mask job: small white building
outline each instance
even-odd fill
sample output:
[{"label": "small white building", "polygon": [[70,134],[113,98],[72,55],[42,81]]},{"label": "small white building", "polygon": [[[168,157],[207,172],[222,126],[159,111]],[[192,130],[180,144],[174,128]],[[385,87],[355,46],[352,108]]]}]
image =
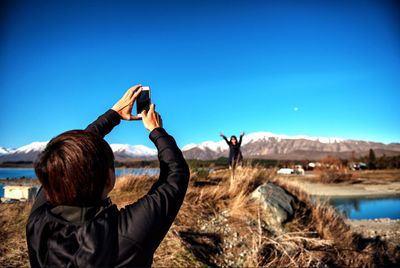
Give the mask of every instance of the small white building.
[{"label": "small white building", "polygon": [[38,190],[36,186],[20,186],[6,185],[8,186],[4,186],[4,198],[7,199],[11,199],[24,200],[22,199],[29,200],[33,200],[37,194],[37,190]]}]

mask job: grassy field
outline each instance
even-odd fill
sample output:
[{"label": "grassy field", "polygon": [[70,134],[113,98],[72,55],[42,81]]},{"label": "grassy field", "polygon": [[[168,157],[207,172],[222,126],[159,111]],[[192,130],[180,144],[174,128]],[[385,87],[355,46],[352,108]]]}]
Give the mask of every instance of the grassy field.
[{"label": "grassy field", "polygon": [[0,267],[26,267],[29,265],[25,234],[25,227],[31,206],[29,203],[22,202],[15,204],[0,204]]},{"label": "grassy field", "polygon": [[[156,252],[153,267],[197,267],[218,266],[229,267],[238,266],[255,267],[259,266],[272,267],[330,267],[334,266],[345,267],[376,267],[386,265],[394,265],[400,261],[399,248],[384,241],[378,237],[367,239],[353,233],[334,209],[328,206],[311,202],[308,196],[297,188],[287,184],[283,180],[275,179],[275,170],[251,168],[243,168],[236,173],[235,180],[230,179],[229,170],[220,170],[210,174],[203,170],[192,170],[191,181],[184,203],[172,227]],[[0,240],[0,266],[28,266],[25,237],[25,222],[30,208],[30,204],[0,204],[0,221],[1,227]],[[283,226],[268,226],[262,219],[267,216],[260,206],[249,198],[249,194],[261,184],[271,180],[296,197],[293,205],[295,212],[294,218]],[[156,179],[142,176],[126,176],[118,179],[116,186],[110,195],[114,203],[122,207],[136,200],[145,194]]]}]

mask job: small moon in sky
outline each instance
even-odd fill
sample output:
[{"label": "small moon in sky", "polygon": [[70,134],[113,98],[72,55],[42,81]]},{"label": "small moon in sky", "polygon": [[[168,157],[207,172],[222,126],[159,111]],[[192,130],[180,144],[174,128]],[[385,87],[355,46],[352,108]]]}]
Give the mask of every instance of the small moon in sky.
[{"label": "small moon in sky", "polygon": [[300,109],[297,107],[295,107],[293,108],[294,112],[296,112]]}]

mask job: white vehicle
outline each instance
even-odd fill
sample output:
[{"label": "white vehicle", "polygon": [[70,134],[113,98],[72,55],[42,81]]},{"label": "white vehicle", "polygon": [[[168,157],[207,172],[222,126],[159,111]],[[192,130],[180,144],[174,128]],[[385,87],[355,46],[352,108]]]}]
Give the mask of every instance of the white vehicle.
[{"label": "white vehicle", "polygon": [[286,175],[294,174],[294,170],[290,168],[282,168],[278,170],[277,173],[277,174],[281,174]]}]

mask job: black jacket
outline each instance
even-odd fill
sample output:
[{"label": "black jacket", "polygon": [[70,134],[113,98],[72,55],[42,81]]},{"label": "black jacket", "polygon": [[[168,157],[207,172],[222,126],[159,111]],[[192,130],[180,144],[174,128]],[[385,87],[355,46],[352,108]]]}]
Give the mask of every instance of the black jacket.
[{"label": "black jacket", "polygon": [[243,158],[242,155],[241,149],[240,149],[242,141],[242,136],[241,134],[239,140],[235,145],[224,136],[221,137],[225,140],[229,147],[229,163],[233,162],[234,161],[242,161]]},{"label": "black jacket", "polygon": [[[188,184],[189,176],[189,170],[181,152],[172,137],[162,128],[156,128],[150,134],[150,138],[157,148],[160,165],[160,175],[158,180],[144,197],[120,210],[108,199],[104,200],[102,206],[89,208],[62,206],[53,207],[47,202],[44,191],[40,190],[31,211],[27,225],[27,239],[29,255],[31,266],[36,267],[50,266],[55,267],[114,267],[151,266],[154,253],[171,226],[183,201]],[[85,129],[105,137],[120,121],[120,117],[115,111],[109,110]]]}]

